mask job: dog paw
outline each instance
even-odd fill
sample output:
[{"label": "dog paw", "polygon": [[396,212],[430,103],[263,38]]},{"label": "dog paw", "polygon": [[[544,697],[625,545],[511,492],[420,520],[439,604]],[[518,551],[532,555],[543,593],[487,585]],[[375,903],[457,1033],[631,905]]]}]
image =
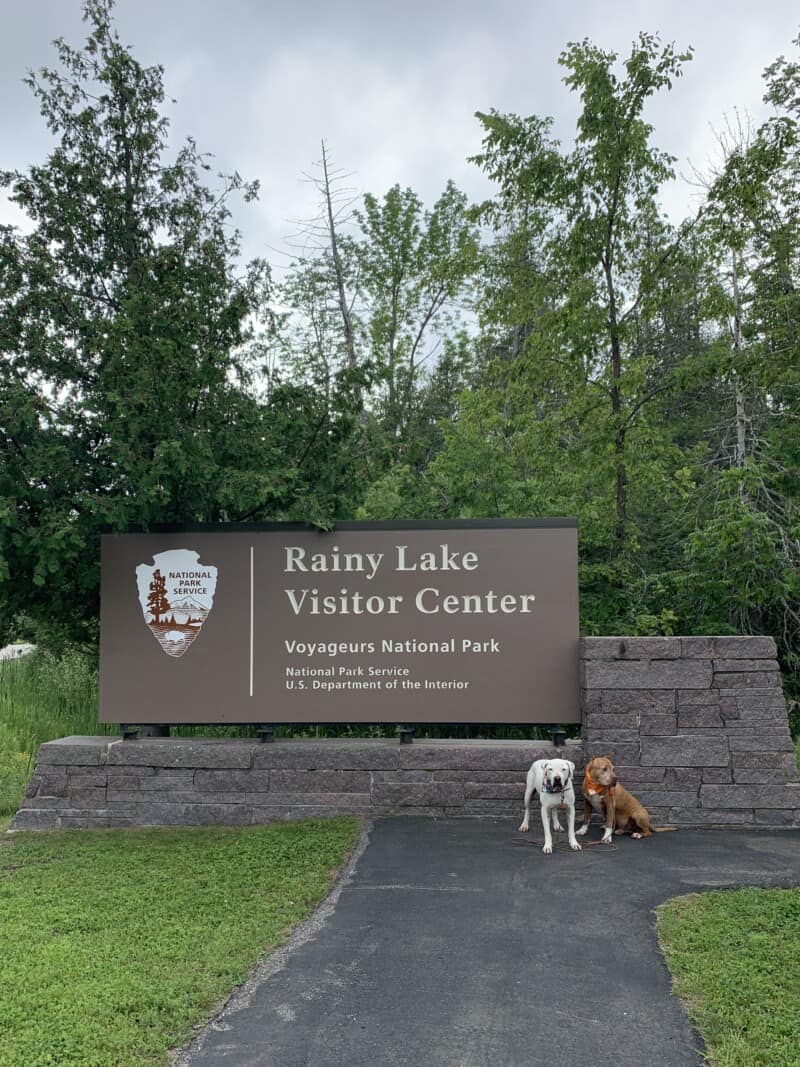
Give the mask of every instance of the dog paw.
[{"label": "dog paw", "polygon": [[588,830],[588,824],[583,824],[576,832],[576,836],[581,836],[586,834]]},{"label": "dog paw", "polygon": [[519,832],[529,832],[529,823],[526,819],[519,827]]},{"label": "dog paw", "polygon": [[634,833],[631,835],[633,839],[640,839],[642,838],[642,834],[640,833]]},{"label": "dog paw", "polygon": [[603,835],[601,843],[612,843],[612,830],[606,830]]},{"label": "dog paw", "polygon": [[570,846],[573,851],[582,851],[582,846],[576,841],[578,840],[574,840],[570,842]]},{"label": "dog paw", "polygon": [[552,848],[552,844],[545,844],[542,850],[544,854],[551,854],[553,850]]}]

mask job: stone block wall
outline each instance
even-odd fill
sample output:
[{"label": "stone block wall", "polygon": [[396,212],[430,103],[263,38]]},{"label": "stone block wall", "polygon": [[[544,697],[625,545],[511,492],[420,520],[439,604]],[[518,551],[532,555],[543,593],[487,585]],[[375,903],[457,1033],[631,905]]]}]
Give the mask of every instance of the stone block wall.
[{"label": "stone block wall", "polygon": [[[94,828],[154,825],[244,825],[344,814],[371,815],[406,814],[521,817],[527,769],[533,760],[554,755],[553,745],[540,742],[475,742],[419,741],[407,746],[392,740],[361,741],[334,739],[320,741],[298,740],[262,744],[256,741],[160,739],[123,741],[105,737],[71,737],[43,744],[22,807],[13,820],[12,829]],[[556,751],[580,763],[582,744],[574,742]]]},{"label": "stone block wall", "polygon": [[757,637],[674,637],[666,638],[586,638],[581,651],[583,738],[557,750],[543,742],[466,741],[419,741],[407,746],[392,740],[281,741],[146,739],[124,741],[107,737],[71,737],[43,744],[22,807],[12,822],[12,830],[157,825],[245,825],[348,813],[372,816],[404,813],[449,816],[521,817],[526,772],[533,759],[561,755],[577,763],[578,790],[585,758],[606,753],[613,759],[621,782],[646,805],[655,824],[689,827],[759,826],[800,828],[800,786],[773,639]]},{"label": "stone block wall", "polygon": [[582,708],[587,758],[606,753],[615,762],[620,780],[643,802],[655,823],[683,826],[800,826],[800,786],[773,638],[762,637],[707,637],[617,638],[586,638],[582,643]]}]

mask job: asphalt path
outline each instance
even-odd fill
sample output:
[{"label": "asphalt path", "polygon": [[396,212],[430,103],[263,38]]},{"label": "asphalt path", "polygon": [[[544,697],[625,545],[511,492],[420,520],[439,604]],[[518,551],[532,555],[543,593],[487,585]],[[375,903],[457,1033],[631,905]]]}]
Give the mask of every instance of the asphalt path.
[{"label": "asphalt path", "polygon": [[510,821],[402,817],[375,820],[333,895],[283,950],[265,960],[219,1015],[175,1061],[176,1067],[549,1067],[696,1067],[704,1062],[699,1041],[675,996],[655,937],[653,908],[670,897],[709,888],[800,885],[800,833],[793,831],[680,831],[643,839],[615,838],[613,846],[599,844],[602,827],[593,825],[580,853],[570,852],[560,834],[553,856],[541,854],[541,827],[523,836]]}]

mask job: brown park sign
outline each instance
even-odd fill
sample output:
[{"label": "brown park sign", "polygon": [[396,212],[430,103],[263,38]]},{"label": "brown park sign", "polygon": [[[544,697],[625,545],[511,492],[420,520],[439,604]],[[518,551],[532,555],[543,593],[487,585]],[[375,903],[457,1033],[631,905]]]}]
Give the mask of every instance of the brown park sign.
[{"label": "brown park sign", "polygon": [[160,533],[103,535],[102,553],[100,718],[101,722],[154,723],[404,722],[563,723],[579,721],[578,653],[577,523],[571,519],[472,521],[421,524],[341,523],[333,533],[294,524],[189,528]]}]

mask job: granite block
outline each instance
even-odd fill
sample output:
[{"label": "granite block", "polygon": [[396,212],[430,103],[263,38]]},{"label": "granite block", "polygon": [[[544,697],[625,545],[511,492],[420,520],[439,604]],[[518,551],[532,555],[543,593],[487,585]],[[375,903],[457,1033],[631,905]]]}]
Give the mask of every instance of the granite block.
[{"label": "granite block", "polygon": [[689,808],[697,804],[697,790],[657,790],[641,788],[636,793],[637,798],[640,802],[649,812],[651,808]]},{"label": "granite block", "polygon": [[678,710],[690,707],[719,707],[721,695],[719,689],[693,690],[687,690],[679,689],[677,692],[677,706]]},{"label": "granite block", "polygon": [[695,658],[712,659],[716,654],[714,641],[714,637],[681,637],[681,653],[684,658]]},{"label": "granite block", "polygon": [[765,636],[715,636],[714,641],[715,658],[732,659],[736,658],[749,659],[777,659],[777,647],[773,638]]},{"label": "granite block", "polygon": [[399,766],[403,769],[467,769],[474,768],[517,771],[524,768],[526,772],[532,762],[541,758],[559,758],[572,759],[570,753],[576,746],[565,746],[557,751],[551,743],[535,742],[497,742],[433,743],[419,742],[400,747]]},{"label": "granite block", "polygon": [[669,816],[670,821],[682,827],[688,828],[695,827],[718,827],[751,825],[754,821],[754,814],[752,808],[732,809],[677,808],[671,810]]},{"label": "granite block", "polygon": [[757,688],[774,688],[779,690],[781,686],[781,677],[779,672],[763,670],[759,671],[723,672],[719,671],[715,672],[712,687],[726,690],[742,688],[746,689]]},{"label": "granite block", "polygon": [[106,758],[109,742],[108,737],[96,737],[75,735],[44,743],[40,746],[37,758],[37,764],[44,765],[99,766]]},{"label": "granite block", "polygon": [[715,731],[714,735],[689,735],[683,734],[672,737],[641,737],[641,762],[643,766],[655,765],[680,767],[729,766],[730,754],[727,740],[722,731]]},{"label": "granite block", "polygon": [[621,714],[625,713],[646,714],[670,714],[675,712],[675,698],[673,690],[655,689],[607,689],[598,691],[602,702],[602,712],[606,714]]},{"label": "granite block", "polygon": [[[462,809],[463,815],[474,816],[491,816],[521,819],[523,812],[523,805],[521,799],[515,802],[512,798],[504,799],[484,799],[474,798],[465,800]],[[532,807],[531,814],[531,820],[532,832],[534,832],[534,813]],[[538,825],[541,831],[541,824],[539,820]]]},{"label": "granite block", "polygon": [[676,734],[678,720],[675,714],[667,714],[657,715],[642,714],[639,731],[643,735],[665,735],[667,736]]},{"label": "granite block", "polygon": [[776,752],[794,752],[794,746],[787,726],[784,730],[761,730],[754,732],[743,730],[735,731],[731,730],[726,731],[731,753],[754,752],[762,751],[766,749]]},{"label": "granite block", "polygon": [[388,770],[398,767],[401,747],[397,741],[380,739],[375,741],[363,740],[328,739],[323,741],[313,740],[280,740],[273,743],[256,745],[253,756],[253,767],[259,769],[294,770]]},{"label": "granite block", "polygon": [[682,732],[685,729],[710,728],[722,728],[723,723],[718,706],[708,705],[710,706],[693,706],[679,708],[677,720],[678,732]]},{"label": "granite block", "polygon": [[700,786],[700,801],[703,808],[738,808],[785,809],[800,808],[800,789],[785,785],[768,784],[734,785],[708,785]]},{"label": "granite block", "polygon": [[253,752],[260,744],[251,740],[239,741],[228,739],[192,739],[164,738],[160,739],[142,739],[118,742],[110,747],[107,762],[112,765],[136,766],[141,765],[154,768],[166,768],[243,769],[251,767]]},{"label": "granite block", "polygon": [[59,817],[56,810],[22,808],[15,815],[9,827],[11,832],[30,830],[49,830],[57,828]]},{"label": "granite block", "polygon": [[762,659],[732,659],[716,659],[712,661],[715,672],[737,673],[742,672],[779,672],[778,661]]},{"label": "granite block", "polygon": [[198,792],[205,793],[245,791],[268,791],[270,787],[270,772],[265,770],[196,770],[194,777],[194,787]]},{"label": "granite block", "polygon": [[372,789],[372,804],[379,809],[436,806],[460,806],[464,801],[464,787],[462,783],[452,782],[403,783],[375,782]]},{"label": "granite block", "polygon": [[[680,768],[668,768],[664,777],[664,787],[668,790],[694,790],[695,794],[703,779],[704,768],[682,767]],[[713,768],[713,770],[727,771],[727,768]],[[728,776],[724,781],[730,781]]]},{"label": "granite block", "polygon": [[246,793],[252,805],[260,809],[297,807],[308,805],[326,808],[330,811],[349,812],[364,812],[371,806],[371,797],[369,793],[344,792],[340,793],[280,793],[271,791],[267,793]]},{"label": "granite block", "polygon": [[800,828],[800,807],[794,810],[782,809],[759,809],[754,812],[754,821],[756,825],[761,825],[773,828]]},{"label": "granite block", "polygon": [[[67,775],[42,773],[33,776],[26,790],[26,796],[38,795],[42,796],[63,797],[67,795],[69,782]],[[28,791],[32,788],[32,792]]]},{"label": "granite block", "polygon": [[713,674],[710,662],[705,660],[679,660],[626,661],[605,662],[601,661],[586,661],[583,666],[585,687],[604,690],[611,689],[649,690],[654,689],[705,689],[711,686]]},{"label": "granite block", "polygon": [[269,775],[269,787],[271,791],[279,792],[314,793],[365,793],[369,792],[371,775],[369,771],[337,770],[320,770],[314,771],[292,770],[270,770]]},{"label": "granite block", "polygon": [[704,767],[702,770],[702,782],[706,784],[726,784],[733,781],[733,773],[731,767]]},{"label": "granite block", "polygon": [[742,751],[736,751],[732,753],[731,762],[735,772],[738,768],[757,768],[769,771],[789,769],[796,766],[795,752],[765,751],[763,747]]},{"label": "granite block", "polygon": [[519,807],[524,801],[525,783],[508,783],[464,782],[464,796],[465,800],[480,799],[491,799],[495,800],[506,799],[513,800]]},{"label": "granite block", "polygon": [[249,825],[252,820],[252,811],[248,806],[240,804],[232,805],[213,803],[208,804],[194,803],[171,804],[152,802],[143,802],[136,805],[136,817],[138,825],[172,826],[210,826],[214,825],[235,826]]}]

